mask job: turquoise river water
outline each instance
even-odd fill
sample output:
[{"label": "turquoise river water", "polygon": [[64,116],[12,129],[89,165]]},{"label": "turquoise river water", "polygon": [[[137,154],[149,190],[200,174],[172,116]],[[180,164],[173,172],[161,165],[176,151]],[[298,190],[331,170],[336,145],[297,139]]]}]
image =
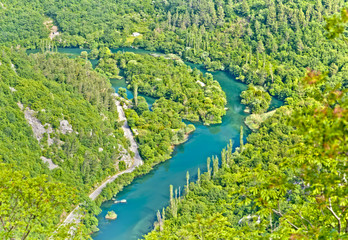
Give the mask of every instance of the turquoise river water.
[{"label": "turquoise river water", "polygon": [[[96,240],[128,240],[139,239],[153,229],[153,224],[156,219],[156,212],[167,206],[169,201],[169,185],[173,185],[176,188],[183,187],[186,182],[186,171],[190,172],[191,179],[195,181],[198,167],[202,172],[206,170],[206,158],[213,155],[220,155],[221,150],[227,145],[230,139],[234,141],[235,147],[239,146],[240,125],[244,127],[244,136],[247,136],[249,132],[244,124],[244,120],[247,114],[243,112],[244,107],[240,102],[240,93],[248,87],[244,84],[237,81],[227,73],[222,71],[212,72],[214,79],[218,81],[225,92],[227,97],[227,112],[223,119],[222,124],[210,126],[205,126],[199,123],[195,123],[196,130],[185,143],[176,147],[172,158],[158,165],[148,174],[138,178],[121,192],[117,194],[116,199],[126,199],[128,203],[121,203],[115,204],[111,201],[106,202],[101,206],[102,211],[98,217],[100,231],[92,235],[92,238]],[[112,85],[116,90],[120,87],[126,87],[125,80],[111,80]],[[119,217],[115,220],[106,220],[105,215],[111,210],[115,211]],[[62,52],[75,55],[80,53],[83,49],[58,49]],[[144,54],[150,52],[128,48],[126,49],[114,49],[113,52],[121,50]],[[281,106],[282,102],[272,98],[271,109]],[[205,73],[203,66],[190,63],[185,63],[193,68],[195,67]],[[151,105],[155,99],[150,98],[146,98]],[[132,93],[128,91],[128,97],[132,98]],[[92,62],[95,67],[96,61]]]}]

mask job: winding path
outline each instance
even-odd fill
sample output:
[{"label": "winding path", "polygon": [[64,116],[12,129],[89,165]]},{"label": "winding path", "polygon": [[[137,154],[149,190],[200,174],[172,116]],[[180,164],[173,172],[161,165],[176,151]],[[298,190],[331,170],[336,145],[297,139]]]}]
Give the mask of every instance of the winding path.
[{"label": "winding path", "polygon": [[[115,98],[115,104],[116,104],[119,117],[119,121],[124,121],[122,128],[124,132],[125,137],[130,140],[131,145],[129,149],[135,153],[133,160],[133,164],[129,168],[110,177],[106,180],[92,192],[89,196],[90,200],[95,200],[106,186],[107,184],[112,182],[118,177],[123,174],[128,173],[134,171],[136,167],[140,166],[144,163],[143,162],[138,150],[138,147],[131,130],[128,124],[123,108],[118,100]],[[80,221],[80,216],[78,212],[79,206],[77,206],[66,218],[62,224],[77,223],[81,222]],[[118,96],[115,92],[114,97]]]}]

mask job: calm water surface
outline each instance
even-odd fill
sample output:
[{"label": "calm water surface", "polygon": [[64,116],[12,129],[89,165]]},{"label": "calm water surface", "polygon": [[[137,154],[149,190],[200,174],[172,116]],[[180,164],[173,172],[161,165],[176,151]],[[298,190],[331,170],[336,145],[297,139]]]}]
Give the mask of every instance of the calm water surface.
[{"label": "calm water surface", "polygon": [[[239,96],[241,92],[246,89],[246,85],[235,81],[224,72],[213,73],[215,79],[219,81],[227,96],[229,109],[224,117],[222,124],[208,127],[200,124],[195,124],[196,130],[190,137],[187,142],[177,147],[174,153],[173,158],[155,167],[155,169],[147,175],[137,179],[116,196],[117,199],[127,199],[127,204],[113,204],[112,201],[102,204],[102,212],[98,217],[100,231],[92,236],[96,240],[124,240],[141,238],[145,234],[149,232],[153,227],[157,210],[167,206],[169,198],[169,185],[172,184],[176,188],[183,187],[186,181],[186,171],[190,171],[190,175],[194,180],[199,166],[204,172],[206,168],[206,158],[212,155],[218,155],[232,138],[235,143],[239,142],[239,134],[240,128],[246,115],[243,111]],[[109,210],[115,211],[118,215],[117,220],[113,221],[105,220],[105,216]],[[111,82],[115,89],[119,87],[118,82],[124,87],[124,81],[118,81],[116,80]]]},{"label": "calm water surface", "polygon": [[[243,122],[247,114],[243,112],[244,106],[240,104],[240,93],[248,88],[246,85],[237,81],[226,72],[218,71],[212,73],[215,80],[219,82],[227,97],[227,113],[223,118],[222,124],[210,126],[205,126],[201,124],[195,124],[196,130],[190,137],[188,141],[181,145],[176,147],[172,158],[156,166],[153,171],[146,175],[137,179],[116,196],[116,199],[126,199],[128,203],[122,204],[123,203],[115,204],[111,201],[106,202],[101,206],[102,211],[98,218],[100,231],[91,236],[96,240],[131,240],[140,238],[152,230],[155,219],[156,212],[167,206],[169,201],[169,185],[172,184],[176,188],[183,187],[186,182],[186,171],[189,171],[192,180],[196,180],[197,170],[198,166],[202,172],[206,170],[206,158],[213,155],[219,155],[221,151],[228,143],[231,138],[234,142],[235,146],[239,146],[239,133],[241,124],[244,128],[244,136],[246,136],[249,132]],[[112,85],[116,91],[120,87],[126,87],[125,80],[119,80],[111,79]],[[115,221],[105,220],[105,215],[111,210],[115,211],[119,217]],[[75,55],[86,49],[59,49],[59,51]],[[129,51],[139,53],[150,53],[146,51],[128,48],[126,49],[114,49],[113,52],[120,51]],[[271,105],[271,109],[281,106],[283,102],[273,99]],[[202,66],[189,63],[185,63],[193,68],[195,67],[205,73],[205,71]],[[146,97],[147,100],[151,105],[155,99]],[[127,94],[129,98],[133,97],[132,93],[127,90]]]},{"label": "calm water surface", "polygon": [[[225,72],[219,71],[212,73],[214,78],[218,81],[226,94],[228,103],[227,106],[228,110],[222,124],[207,127],[201,124],[195,124],[196,130],[190,137],[187,142],[177,147],[174,152],[173,158],[155,167],[154,170],[147,175],[137,179],[116,196],[116,199],[127,199],[127,204],[115,204],[111,201],[107,202],[102,205],[102,212],[98,217],[100,231],[92,236],[96,240],[125,240],[138,239],[153,229],[153,224],[156,219],[156,211],[168,205],[169,197],[169,185],[172,184],[176,188],[183,187],[186,182],[186,171],[189,171],[192,180],[196,180],[197,170],[198,167],[205,172],[206,168],[206,158],[213,155],[219,155],[221,151],[228,143],[231,138],[236,143],[235,146],[239,146],[239,133],[241,124],[246,129],[243,122],[247,115],[243,111],[244,107],[240,103],[240,93],[248,87],[244,84],[238,82]],[[105,220],[105,216],[109,210],[115,211],[118,215],[117,220],[113,221]],[[115,89],[126,86],[125,81],[113,80],[111,82]],[[197,68],[203,72],[207,72],[201,66],[193,64],[187,63],[189,66]],[[128,95],[131,99],[132,95],[128,90]],[[274,102],[273,105],[278,105],[280,102]],[[134,52],[139,52],[133,49],[129,49]],[[145,53],[141,49],[140,53]],[[244,134],[247,135],[247,129]]]}]

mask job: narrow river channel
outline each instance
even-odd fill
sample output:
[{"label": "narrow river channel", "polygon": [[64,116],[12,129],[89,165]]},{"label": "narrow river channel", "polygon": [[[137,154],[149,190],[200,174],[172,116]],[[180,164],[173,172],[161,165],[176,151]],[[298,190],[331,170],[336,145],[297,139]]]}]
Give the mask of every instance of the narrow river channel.
[{"label": "narrow river channel", "polygon": [[[192,180],[196,180],[197,168],[206,171],[206,158],[213,155],[220,155],[221,150],[227,145],[230,139],[233,139],[235,147],[239,146],[239,136],[240,126],[243,125],[245,137],[249,132],[243,121],[247,115],[243,111],[244,107],[240,102],[240,93],[248,87],[244,84],[237,81],[227,73],[222,71],[218,71],[212,73],[215,80],[219,82],[227,97],[227,113],[223,118],[222,124],[210,126],[205,126],[201,124],[195,124],[196,130],[190,137],[188,141],[181,145],[176,147],[172,158],[158,165],[148,174],[137,179],[116,196],[117,200],[126,199],[128,203],[121,203],[115,204],[111,201],[106,202],[101,206],[102,211],[98,218],[100,231],[92,235],[92,238],[96,240],[130,240],[142,238],[142,236],[152,230],[155,219],[156,212],[169,204],[169,185],[173,185],[176,188],[183,187],[186,182],[186,172],[189,171]],[[127,86],[124,80],[111,80],[112,86],[116,89]],[[118,216],[117,220],[110,221],[105,219],[105,215],[111,210],[115,211]],[[72,49],[59,49],[59,52],[71,54],[79,54],[84,50],[71,48]],[[137,53],[150,53],[146,51],[127,48],[123,49],[114,49],[113,52],[118,51],[129,51]],[[281,106],[283,102],[273,99],[271,105],[271,109]],[[202,66],[190,63],[186,63],[191,67],[206,72]],[[154,99],[148,98],[149,104]],[[131,91],[127,96],[132,97]],[[92,62],[94,66],[96,62]]]}]

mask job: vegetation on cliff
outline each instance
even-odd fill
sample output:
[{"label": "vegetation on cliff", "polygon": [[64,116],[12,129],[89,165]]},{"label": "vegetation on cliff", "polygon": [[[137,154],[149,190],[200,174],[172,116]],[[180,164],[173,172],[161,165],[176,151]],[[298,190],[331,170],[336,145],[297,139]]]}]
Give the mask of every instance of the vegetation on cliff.
[{"label": "vegetation on cliff", "polygon": [[[126,111],[133,129],[140,129],[137,136],[142,154],[149,159],[148,163],[131,173],[121,177],[107,187],[97,202],[110,197],[137,176],[149,172],[156,156],[161,161],[169,156],[171,145],[179,143],[189,130],[180,120],[202,121],[207,124],[219,123],[224,113],[225,97],[219,85],[210,77],[183,65],[181,60],[130,54],[113,54],[105,47],[133,46],[161,52],[177,54],[181,59],[203,64],[209,70],[226,70],[242,82],[253,85],[241,95],[244,103],[256,114],[264,113],[268,107],[270,95],[280,98],[287,104],[262,123],[257,132],[251,134],[246,145],[241,145],[233,154],[231,143],[221,154],[221,168],[217,157],[213,157],[213,168],[208,164],[208,172],[199,176],[196,184],[188,184],[185,197],[180,200],[172,197],[163,221],[158,221],[158,228],[146,238],[227,238],[235,236],[247,238],[343,238],[347,236],[347,116],[348,56],[346,24],[348,20],[345,0],[292,1],[178,0],[83,1],[39,1],[3,0],[0,4],[0,44],[11,48],[1,48],[0,65],[0,153],[2,185],[0,212],[9,224],[0,224],[0,236],[6,238],[26,238],[49,237],[49,230],[78,202],[83,202],[83,211],[89,214],[82,222],[89,229],[96,225],[97,204],[85,197],[89,190],[108,176],[118,171],[116,166],[129,144],[123,136],[111,96],[112,90],[106,77],[116,77],[122,68],[131,89],[159,98],[150,110],[142,97],[135,97],[134,108]],[[57,46],[91,47],[92,51],[74,60],[55,54],[41,54],[29,56],[19,50],[23,47],[51,49]],[[50,40],[50,31],[45,25],[48,16],[58,28],[60,34]],[[86,57],[101,58],[97,72],[92,69]],[[70,201],[64,203],[65,193],[78,192]],[[9,210],[17,205],[14,216]],[[325,21],[325,16],[337,14]],[[31,195],[40,196],[34,202]],[[35,186],[31,189],[22,188],[30,185]],[[23,213],[23,221],[17,217]]]}]

